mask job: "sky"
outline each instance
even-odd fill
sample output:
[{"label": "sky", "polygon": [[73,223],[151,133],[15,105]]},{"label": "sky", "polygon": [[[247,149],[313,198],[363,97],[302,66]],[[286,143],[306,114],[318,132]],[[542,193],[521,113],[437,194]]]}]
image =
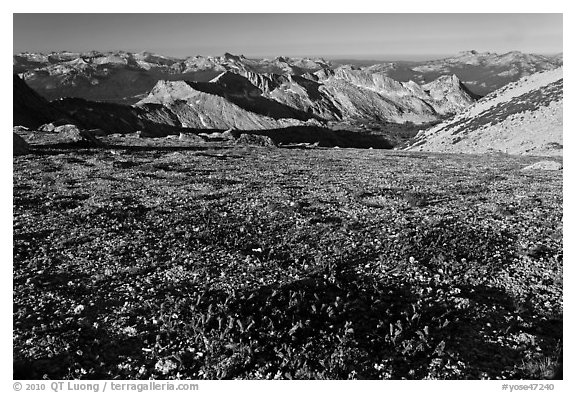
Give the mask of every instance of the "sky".
[{"label": "sky", "polygon": [[530,53],[552,54],[562,52],[562,14],[386,14],[382,13],[362,14],[349,13],[333,14],[260,14],[256,13],[236,14],[15,14],[13,16],[13,53],[30,52],[109,50],[122,50],[136,52],[145,50],[169,56],[182,57],[194,55],[221,55],[226,52],[254,57],[285,56],[316,56],[367,59],[389,59],[427,57],[431,55],[448,55],[467,50],[488,51],[502,53],[514,50]]}]

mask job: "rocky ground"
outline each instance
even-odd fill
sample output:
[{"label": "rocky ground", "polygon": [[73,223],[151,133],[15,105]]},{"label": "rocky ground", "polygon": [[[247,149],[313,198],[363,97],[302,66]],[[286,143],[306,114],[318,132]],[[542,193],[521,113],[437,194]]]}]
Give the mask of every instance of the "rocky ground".
[{"label": "rocky ground", "polygon": [[562,333],[562,171],[553,165],[536,165],[541,159],[500,154],[468,155],[349,149],[257,147],[181,140],[108,137],[102,139],[108,146],[88,149],[28,139],[31,153],[13,158],[14,330],[14,378],[159,379],[182,378],[325,378],[414,379],[551,378],[559,370]]}]

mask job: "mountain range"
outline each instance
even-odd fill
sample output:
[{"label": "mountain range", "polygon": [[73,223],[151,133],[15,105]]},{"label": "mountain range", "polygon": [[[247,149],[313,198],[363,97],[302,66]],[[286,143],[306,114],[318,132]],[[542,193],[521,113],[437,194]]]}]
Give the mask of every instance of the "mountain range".
[{"label": "mountain range", "polygon": [[237,56],[227,53],[222,56],[196,56],[180,59],[158,55],[146,52],[139,53],[90,51],[85,53],[69,52],[56,52],[48,54],[36,53],[22,53],[13,56],[13,71],[18,74],[35,90],[50,100],[66,97],[74,97],[92,100],[132,104],[138,101],[144,95],[160,80],[187,80],[205,83],[225,71],[300,75],[306,73],[329,67],[328,63],[321,59],[290,59],[279,57],[272,59],[248,59],[243,56]]},{"label": "mountain range", "polygon": [[[74,97],[65,97],[52,100],[50,107],[93,127],[106,129],[112,132],[130,132],[136,129],[157,132],[162,129],[177,127],[197,129],[223,129],[234,128],[242,130],[274,129],[295,126],[319,126],[334,122],[367,120],[382,123],[410,123],[420,124],[435,121],[454,114],[469,106],[477,97],[454,75],[440,77],[431,83],[420,85],[412,81],[398,82],[377,71],[371,72],[349,66],[341,66],[331,70],[324,62],[300,59],[291,63],[282,57],[269,61],[252,62],[250,67],[241,67],[223,71],[208,81],[176,80],[160,80],[138,101],[132,105]],[[115,61],[121,64],[142,67],[142,62],[129,62],[133,57],[108,58],[98,61],[93,60],[92,64]],[[73,78],[79,75],[68,68],[69,63],[86,65],[76,60],[69,60],[63,70],[61,61],[53,66],[63,74]],[[223,58],[232,64],[244,64],[242,58],[226,54]],[[29,57],[38,61],[55,61],[50,57]],[[115,88],[117,93],[124,91],[121,84]],[[208,65],[214,70],[214,61],[209,61]],[[262,72],[271,70],[281,71],[286,73]],[[168,62],[165,67],[175,65]]]},{"label": "mountain range", "polygon": [[224,72],[208,82],[172,81],[159,81],[147,96],[134,105],[159,104],[169,108],[185,126],[195,128],[219,128],[258,129],[272,126],[283,127],[287,122],[292,126],[304,122],[317,124],[331,121],[368,119],[383,122],[402,123],[406,122],[423,123],[436,120],[445,115],[456,113],[474,102],[474,97],[455,76],[441,78],[428,85],[420,86],[413,82],[401,83],[380,74],[370,74],[360,70],[338,68],[336,71],[322,70],[308,76],[244,73],[245,76],[229,71]]},{"label": "mountain range", "polygon": [[429,83],[444,75],[456,75],[474,94],[485,95],[507,84],[535,72],[557,68],[563,63],[562,55],[548,56],[512,52],[501,54],[486,52],[467,51],[454,56],[441,59],[417,62],[385,62],[363,66],[337,64],[321,58],[295,58],[283,57],[252,59],[227,53],[221,56],[193,56],[181,59],[144,52],[139,53],[90,51],[86,52],[21,53],[13,56],[13,71],[18,74],[36,91],[49,100],[66,97],[76,97],[91,100],[132,104],[142,99],[159,80],[185,80],[199,82],[208,82],[223,72],[229,71],[243,75],[252,74],[265,74],[281,76],[302,76],[306,78],[319,71],[338,71],[339,68],[351,68],[370,74],[376,74],[389,77],[399,82],[413,81],[421,85]]},{"label": "mountain range", "polygon": [[514,51],[501,54],[490,52],[478,52],[474,50],[461,52],[452,57],[415,63],[389,63],[371,66],[366,68],[380,70],[387,67],[389,76],[400,81],[413,80],[419,83],[428,83],[441,75],[450,74],[455,74],[475,93],[483,96],[533,73],[555,69],[563,65],[563,58],[562,54],[548,56],[535,54],[530,54]]},{"label": "mountain range", "polygon": [[[177,133],[184,128],[196,133],[202,130],[282,130],[302,128],[344,130],[348,129],[382,130],[394,123],[405,129],[393,138],[395,144],[405,140],[411,126],[420,124],[422,129],[409,147],[414,150],[478,152],[496,150],[518,153],[561,152],[562,104],[562,56],[542,56],[512,52],[502,55],[469,51],[450,58],[417,63],[398,62],[361,65],[332,63],[323,59],[277,57],[273,59],[252,59],[227,53],[220,57],[200,56],[178,59],[146,53],[106,52],[83,53],[60,52],[51,54],[25,53],[14,56],[14,124],[35,128],[44,123],[73,124],[86,129],[98,128],[107,133],[126,133],[138,131],[157,136]],[[548,138],[541,135],[548,124],[553,126]],[[478,94],[478,86],[489,93],[484,97]],[[425,129],[425,124],[440,123],[436,126]],[[531,130],[523,133],[520,128]]]}]

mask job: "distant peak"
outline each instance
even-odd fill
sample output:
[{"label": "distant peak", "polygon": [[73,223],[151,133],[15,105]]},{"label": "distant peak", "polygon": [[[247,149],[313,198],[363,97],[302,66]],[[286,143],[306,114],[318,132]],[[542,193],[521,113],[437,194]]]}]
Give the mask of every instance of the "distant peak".
[{"label": "distant peak", "polygon": [[240,60],[240,57],[227,52],[224,54],[224,58],[227,60]]},{"label": "distant peak", "polygon": [[462,83],[461,82],[457,75],[454,74],[450,75],[444,75],[440,76],[436,79],[428,84],[426,85],[433,85],[431,84],[447,86],[448,85],[458,86]]},{"label": "distant peak", "polygon": [[508,56],[508,57],[512,56],[517,57],[524,56],[526,55],[522,52],[517,50],[513,51],[510,51],[502,55],[503,56]]},{"label": "distant peak", "polygon": [[479,52],[475,50],[468,50],[466,51],[462,51],[457,54],[461,56],[473,55],[475,55],[474,56],[479,54]]}]

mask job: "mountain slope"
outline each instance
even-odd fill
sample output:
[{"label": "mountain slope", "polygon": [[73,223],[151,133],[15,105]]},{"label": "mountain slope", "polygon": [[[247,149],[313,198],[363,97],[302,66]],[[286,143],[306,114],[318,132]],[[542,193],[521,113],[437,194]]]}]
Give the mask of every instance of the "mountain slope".
[{"label": "mountain slope", "polygon": [[93,102],[77,98],[67,98],[48,102],[31,89],[26,83],[16,75],[13,77],[13,125],[36,129],[44,124],[49,123],[73,124],[81,128],[88,129],[98,128],[104,130],[108,133],[114,133],[119,132],[123,133],[144,130],[152,134],[162,135],[181,127],[182,125],[174,114],[161,105],[155,105],[151,104],[138,107],[109,103]]},{"label": "mountain slope", "polygon": [[159,136],[178,132],[182,125],[178,118],[167,108],[161,105],[148,104],[137,107],[112,103],[95,102],[77,98],[65,98],[52,101],[52,105],[59,110],[69,114],[72,119],[70,123],[86,129],[103,129],[107,134],[118,133],[128,133],[138,131],[144,131],[149,134]]},{"label": "mountain slope", "polygon": [[[336,88],[335,94],[341,95],[341,91],[346,91],[345,85],[350,85],[361,89],[367,94],[376,93],[383,98],[382,106],[386,107],[387,102],[396,104],[400,113],[395,122],[410,121],[420,122],[435,120],[440,115],[454,114],[465,108],[474,102],[475,98],[456,76],[441,77],[427,85],[421,86],[412,81],[404,82],[399,82],[379,72],[370,73],[363,70],[359,70],[348,66],[338,68],[328,75],[325,71],[316,72],[318,77],[326,86]],[[411,116],[416,115],[416,120],[405,118]]]},{"label": "mountain slope", "polygon": [[13,77],[13,126],[17,125],[34,128],[46,123],[56,120],[66,118],[67,115],[56,109],[46,100],[28,86],[18,75],[14,74]]},{"label": "mountain slope", "polygon": [[408,150],[449,152],[480,153],[491,151],[499,151],[514,154],[549,155],[562,155],[563,97],[563,67],[554,70],[537,73],[510,84],[490,94],[477,102],[451,120],[419,133]]},{"label": "mountain slope", "polygon": [[306,120],[311,120],[310,116],[272,100],[268,100],[261,96],[261,91],[247,80],[239,75],[228,73],[223,73],[209,83],[204,83],[181,81],[159,81],[146,98],[137,103],[136,108],[148,104],[158,104],[163,106],[176,116],[184,127],[203,129],[221,129],[234,128],[242,130],[282,128],[290,126],[304,125]]}]

